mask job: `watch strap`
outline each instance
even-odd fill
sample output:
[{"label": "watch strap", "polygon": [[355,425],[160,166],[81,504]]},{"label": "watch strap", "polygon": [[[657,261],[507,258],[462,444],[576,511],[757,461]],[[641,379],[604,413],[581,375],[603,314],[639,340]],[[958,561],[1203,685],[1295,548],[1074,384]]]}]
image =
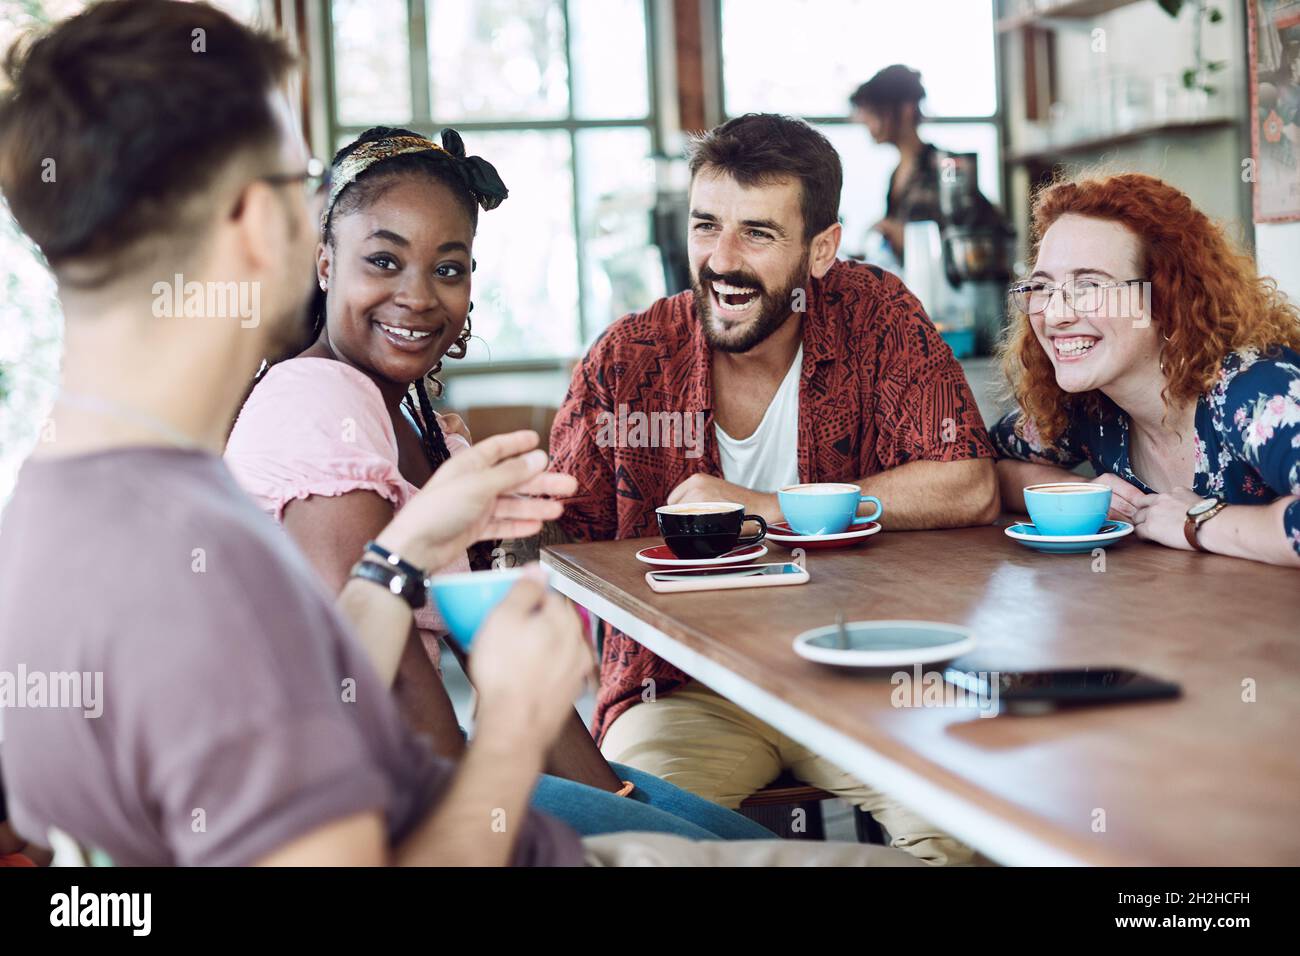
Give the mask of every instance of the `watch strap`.
[{"label": "watch strap", "polygon": [[385,563],[399,570],[405,575],[423,580],[428,576],[425,571],[408,562],[375,541],[371,540],[365,545],[365,552],[377,557]]},{"label": "watch strap", "polygon": [[355,564],[351,570],[350,577],[369,581],[379,585],[405,601],[413,611],[422,608],[427,602],[427,582],[423,575],[411,576],[396,567],[364,559]]},{"label": "watch strap", "polygon": [[1214,506],[1197,515],[1187,514],[1185,518],[1184,529],[1185,538],[1193,549],[1204,552],[1209,551],[1199,542],[1199,529],[1203,524],[1223,510],[1227,504],[1226,500],[1218,499]]}]

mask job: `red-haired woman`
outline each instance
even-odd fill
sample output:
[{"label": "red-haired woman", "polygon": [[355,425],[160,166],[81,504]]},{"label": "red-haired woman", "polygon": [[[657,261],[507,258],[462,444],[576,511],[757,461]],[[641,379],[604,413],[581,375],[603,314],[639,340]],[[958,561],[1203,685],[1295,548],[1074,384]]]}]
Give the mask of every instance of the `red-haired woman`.
[{"label": "red-haired woman", "polygon": [[1112,488],[1112,515],[1133,522],[1137,535],[1173,548],[1194,548],[1281,565],[1300,567],[1300,313],[1184,194],[1153,176],[1126,174],[1053,184],[1037,196],[1032,217],[1037,254],[1033,273],[1010,290],[1019,315],[1003,348],[1003,363],[1020,406],[990,431],[1001,456],[997,469],[1004,503],[1022,511],[1024,486],[1075,477],[1067,470],[1090,461],[1100,483]]}]

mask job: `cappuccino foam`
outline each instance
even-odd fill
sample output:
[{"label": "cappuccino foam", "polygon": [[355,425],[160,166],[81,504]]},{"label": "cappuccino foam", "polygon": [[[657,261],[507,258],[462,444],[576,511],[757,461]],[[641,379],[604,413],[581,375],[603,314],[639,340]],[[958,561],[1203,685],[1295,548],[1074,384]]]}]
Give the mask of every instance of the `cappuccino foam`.
[{"label": "cappuccino foam", "polygon": [[1090,494],[1105,490],[1103,486],[1087,484],[1070,484],[1064,485],[1030,486],[1023,490],[1027,491],[1056,494]]},{"label": "cappuccino foam", "polygon": [[854,486],[845,484],[811,483],[791,486],[781,489],[783,493],[792,494],[821,495],[838,495],[852,492],[857,493],[859,489]]},{"label": "cappuccino foam", "polygon": [[690,504],[669,505],[660,507],[658,511],[665,514],[692,515],[721,514],[729,514],[738,510],[742,510],[742,506],[738,504],[724,503],[694,503]]}]

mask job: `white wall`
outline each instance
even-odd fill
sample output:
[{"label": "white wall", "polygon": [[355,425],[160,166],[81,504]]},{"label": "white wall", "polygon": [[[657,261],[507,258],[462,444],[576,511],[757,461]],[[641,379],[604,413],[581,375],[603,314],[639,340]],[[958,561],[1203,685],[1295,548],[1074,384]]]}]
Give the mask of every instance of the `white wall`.
[{"label": "white wall", "polygon": [[1300,306],[1300,222],[1290,223],[1261,223],[1256,225],[1256,257],[1260,273],[1275,278],[1280,288],[1296,303]]}]

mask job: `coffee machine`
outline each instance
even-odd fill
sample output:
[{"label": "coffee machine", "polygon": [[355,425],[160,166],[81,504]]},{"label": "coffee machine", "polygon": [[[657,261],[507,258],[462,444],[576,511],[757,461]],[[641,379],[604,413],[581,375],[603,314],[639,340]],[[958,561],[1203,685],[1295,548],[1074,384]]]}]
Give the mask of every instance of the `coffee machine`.
[{"label": "coffee machine", "polygon": [[939,160],[939,204],[943,219],[940,230],[943,268],[948,287],[945,291],[945,323],[949,329],[970,329],[970,343],[959,350],[957,341],[950,339],[956,353],[988,355],[993,353],[1006,320],[1007,287],[1012,275],[1017,236],[1001,213],[978,189],[977,154],[943,153]]}]

